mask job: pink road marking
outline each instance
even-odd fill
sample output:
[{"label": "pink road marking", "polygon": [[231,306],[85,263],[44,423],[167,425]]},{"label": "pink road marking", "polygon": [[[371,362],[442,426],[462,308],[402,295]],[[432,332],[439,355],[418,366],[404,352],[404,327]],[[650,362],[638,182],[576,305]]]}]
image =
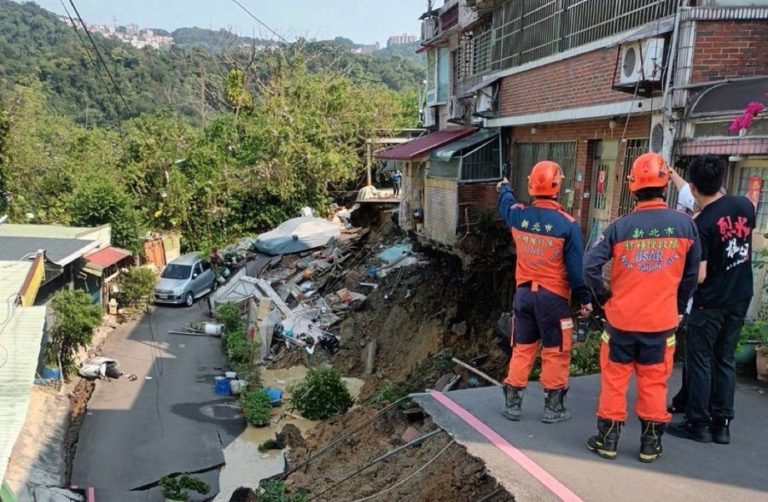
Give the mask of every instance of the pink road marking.
[{"label": "pink road marking", "polygon": [[95,488],[91,486],[92,487],[88,487],[87,492],[87,498],[88,502],[95,502]]},{"label": "pink road marking", "polygon": [[441,392],[433,392],[429,394],[482,435],[534,477],[562,501],[571,502],[583,502],[582,499],[522,452],[461,406]]}]

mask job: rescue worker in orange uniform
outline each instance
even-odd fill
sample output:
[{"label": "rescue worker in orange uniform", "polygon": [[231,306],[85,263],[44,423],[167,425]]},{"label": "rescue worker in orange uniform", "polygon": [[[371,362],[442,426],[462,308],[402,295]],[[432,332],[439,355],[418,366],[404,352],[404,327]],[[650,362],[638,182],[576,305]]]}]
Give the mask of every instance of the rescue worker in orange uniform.
[{"label": "rescue worker in orange uniform", "polygon": [[[661,437],[671,417],[666,408],[667,383],[672,371],[676,330],[697,283],[701,249],[696,227],[690,216],[668,208],[664,199],[671,174],[662,157],[654,153],[640,155],[633,164],[629,180],[629,188],[637,201],[635,210],[615,221],[606,228],[597,244],[586,253],[584,268],[587,282],[594,292],[596,300],[604,306],[607,321],[600,351],[601,385],[597,418],[598,434],[588,438],[587,447],[603,458],[612,459],[616,457],[621,430],[626,418],[626,392],[632,374],[636,373],[637,389],[636,413],[642,423],[640,461],[653,462],[663,453]],[[603,265],[613,259],[609,291],[603,283]]]},{"label": "rescue worker in orange uniform", "polygon": [[582,265],[583,251],[581,232],[575,221],[556,200],[562,184],[563,174],[559,165],[550,161],[541,161],[534,166],[528,179],[528,192],[534,198],[531,207],[518,202],[506,178],[496,187],[499,191],[499,211],[511,231],[517,249],[516,272],[516,291],[514,301],[513,350],[504,387],[505,405],[503,413],[509,420],[520,421],[522,401],[538,350],[541,346],[542,370],[540,381],[546,393],[542,421],[546,423],[562,422],[570,418],[570,412],[564,405],[568,384],[573,325],[569,304],[573,290],[577,295],[585,315],[592,309],[590,293],[584,282]]}]

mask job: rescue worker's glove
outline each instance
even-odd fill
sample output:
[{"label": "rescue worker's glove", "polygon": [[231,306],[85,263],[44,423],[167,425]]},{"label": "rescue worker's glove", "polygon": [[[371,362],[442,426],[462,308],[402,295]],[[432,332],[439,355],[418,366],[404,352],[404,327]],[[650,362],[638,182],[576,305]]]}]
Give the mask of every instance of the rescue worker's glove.
[{"label": "rescue worker's glove", "polygon": [[501,181],[497,183],[496,188],[497,192],[500,192],[502,184],[509,184],[509,182],[507,178],[505,176]]}]

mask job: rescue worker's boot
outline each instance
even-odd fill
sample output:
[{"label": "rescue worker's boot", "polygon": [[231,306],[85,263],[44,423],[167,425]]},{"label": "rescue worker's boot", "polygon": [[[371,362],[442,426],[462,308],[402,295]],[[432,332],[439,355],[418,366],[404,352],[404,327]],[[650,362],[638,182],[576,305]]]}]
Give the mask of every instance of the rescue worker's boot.
[{"label": "rescue worker's boot", "polygon": [[640,462],[651,463],[657,460],[663,453],[662,443],[661,439],[664,431],[664,423],[641,420],[642,431],[641,440],[641,447],[639,456]]},{"label": "rescue worker's boot", "polygon": [[565,421],[571,418],[571,414],[569,410],[564,407],[564,402],[568,389],[549,390],[545,390],[545,404],[542,418],[542,422],[547,423],[556,423]]},{"label": "rescue worker's boot", "polygon": [[617,455],[617,449],[623,423],[622,421],[606,420],[598,418],[597,426],[598,428],[598,434],[589,438],[587,442],[587,448],[603,458],[610,459],[615,459]]},{"label": "rescue worker's boot", "polygon": [[502,414],[508,419],[512,421],[519,421],[521,417],[521,408],[523,397],[525,393],[525,387],[515,387],[505,384],[503,389],[505,400],[505,406]]},{"label": "rescue worker's boot", "polygon": [[730,433],[729,429],[730,419],[712,418],[710,429],[713,441],[718,444],[730,444]]}]

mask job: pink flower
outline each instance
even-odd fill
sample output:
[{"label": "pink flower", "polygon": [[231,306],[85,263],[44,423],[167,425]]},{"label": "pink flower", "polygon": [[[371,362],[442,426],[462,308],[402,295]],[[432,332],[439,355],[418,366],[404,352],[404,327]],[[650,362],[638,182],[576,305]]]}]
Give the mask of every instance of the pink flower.
[{"label": "pink flower", "polygon": [[744,113],[750,115],[754,117],[760,113],[766,108],[764,104],[760,102],[755,101],[748,103],[744,110]]},{"label": "pink flower", "polygon": [[746,129],[749,128],[752,122],[752,115],[743,114],[733,119],[728,129],[733,132],[738,132],[742,129]]}]

